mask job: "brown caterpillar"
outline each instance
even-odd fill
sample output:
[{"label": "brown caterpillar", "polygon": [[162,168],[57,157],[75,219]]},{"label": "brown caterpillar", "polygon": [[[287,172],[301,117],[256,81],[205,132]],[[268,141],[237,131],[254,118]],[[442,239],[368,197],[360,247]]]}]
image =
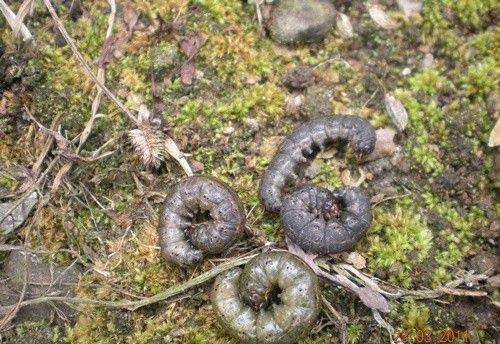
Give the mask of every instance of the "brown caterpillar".
[{"label": "brown caterpillar", "polygon": [[245,343],[274,344],[289,344],[294,343],[303,335],[309,332],[316,320],[320,309],[320,294],[317,277],[310,267],[297,257],[287,252],[274,251],[263,253],[251,260],[243,269],[237,268],[218,276],[215,281],[211,296],[212,304],[216,315],[224,328],[234,337]]},{"label": "brown caterpillar", "polygon": [[336,253],[350,249],[366,232],[371,221],[371,208],[370,201],[363,191],[355,187],[347,187],[336,189],[332,191],[312,185],[298,188],[285,198],[281,212],[281,219],[285,233],[293,242],[307,251],[322,254]]},{"label": "brown caterpillar", "polygon": [[295,186],[301,172],[317,155],[320,151],[336,142],[342,141],[347,142],[354,152],[360,156],[367,155],[373,151],[376,139],[375,130],[366,120],[356,116],[342,116],[317,118],[305,123],[296,129],[280,146],[268,169],[264,174],[260,184],[259,196],[266,209],[273,212],[279,212],[282,206],[282,197],[283,189],[287,186]]},{"label": "brown caterpillar", "polygon": [[193,176],[179,183],[170,191],[165,200],[163,209],[160,214],[159,227],[159,239],[162,253],[168,261],[180,265],[193,265],[202,260],[205,254],[210,255],[223,253],[238,240],[242,237],[245,223],[244,209],[236,193],[227,185],[211,177],[199,176]]}]

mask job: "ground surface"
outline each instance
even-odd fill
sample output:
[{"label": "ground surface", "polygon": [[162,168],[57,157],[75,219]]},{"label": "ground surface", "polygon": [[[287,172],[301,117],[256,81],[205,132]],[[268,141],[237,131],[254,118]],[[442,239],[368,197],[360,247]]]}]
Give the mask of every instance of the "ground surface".
[{"label": "ground surface", "polygon": [[[395,137],[400,150],[392,156],[359,166],[351,159],[319,159],[312,180],[320,185],[342,186],[347,168],[357,178],[358,166],[371,175],[362,185],[374,198],[374,220],[366,238],[355,248],[368,262],[363,271],[395,285],[409,289],[435,289],[465,273],[497,275],[499,151],[486,146],[498,106],[499,53],[500,32],[493,22],[500,12],[494,0],[425,1],[423,11],[409,19],[402,16],[392,2],[387,2],[398,27],[384,31],[369,18],[362,1],[335,1],[338,9],[350,16],[356,35],[346,40],[333,31],[320,43],[291,48],[276,45],[268,38],[259,36],[255,8],[238,0],[143,0],[119,2],[113,40],[105,53],[107,85],[131,110],[145,104],[163,124],[184,152],[191,154],[190,161],[196,172],[220,178],[237,191],[248,213],[249,233],[227,256],[233,257],[260,247],[266,240],[285,247],[278,218],[265,212],[257,199],[257,186],[277,144],[308,115],[289,106],[290,92],[280,81],[287,68],[306,64],[315,71],[314,86],[296,95],[317,96],[325,93],[333,113],[359,114],[378,128],[394,127],[384,107],[384,93],[391,92],[402,101],[410,116],[407,128]],[[150,296],[211,268],[216,261],[207,261],[192,270],[170,267],[161,259],[157,246],[157,215],[163,197],[170,187],[185,176],[182,170],[172,159],[158,169],[144,167],[127,140],[126,132],[135,127],[107,99],[103,99],[95,125],[80,153],[85,157],[112,139],[104,150],[114,154],[96,161],[76,161],[61,181],[55,176],[69,160],[52,150],[43,162],[42,171],[54,163],[39,191],[48,195],[55,178],[59,185],[29,225],[30,248],[57,252],[43,257],[66,265],[76,258],[85,269],[74,291],[77,296],[108,300]],[[3,167],[21,166],[30,171],[44,148],[46,137],[28,118],[21,105],[26,104],[36,119],[47,127],[56,122],[62,134],[71,141],[81,133],[90,117],[95,88],[54,26],[43,4],[37,1],[33,15],[25,22],[36,37],[33,45],[18,45],[4,20],[0,19],[1,86],[0,119],[0,153]],[[85,306],[74,324],[40,328],[53,335],[54,341],[86,343],[233,343],[216,323],[208,298],[209,284],[170,304],[160,303],[132,312]],[[396,329],[429,329],[438,338],[442,329],[468,331],[471,343],[496,343],[498,339],[498,312],[491,300],[500,301],[498,291],[484,281],[469,285],[489,292],[489,298],[474,299],[446,296],[436,300],[393,299],[393,310],[385,318]],[[106,0],[85,1],[54,1],[63,22],[83,56],[95,70],[101,60],[109,12]],[[322,292],[337,310],[348,317],[347,333],[350,343],[386,343],[388,333],[376,323],[368,309],[351,294],[326,284]],[[176,42],[195,37],[204,42],[195,60],[194,85],[187,87],[181,83],[181,64],[187,59]],[[300,343],[339,343],[339,330],[324,313],[309,337]],[[0,178],[2,195],[16,195],[24,183],[3,172]],[[26,323],[5,333],[7,339],[31,332],[40,324]],[[8,242],[22,245],[28,233],[25,225]],[[309,99],[308,107],[323,104]],[[342,255],[331,261],[343,261]]]}]

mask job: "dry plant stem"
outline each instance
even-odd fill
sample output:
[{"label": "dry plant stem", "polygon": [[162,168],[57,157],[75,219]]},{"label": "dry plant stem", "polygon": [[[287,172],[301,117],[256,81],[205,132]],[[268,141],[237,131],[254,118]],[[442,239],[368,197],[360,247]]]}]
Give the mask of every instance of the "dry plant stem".
[{"label": "dry plant stem", "polygon": [[388,292],[379,287],[379,285],[371,278],[362,273],[352,266],[347,264],[338,264],[331,267],[338,273],[348,278],[349,278],[351,274],[358,278],[363,283],[367,286],[382,294],[387,296],[396,298],[402,296],[401,292],[393,293]]},{"label": "dry plant stem", "polygon": [[32,9],[34,4],[34,0],[25,0],[21,5],[18,10],[15,21],[13,27],[14,36],[16,36],[17,37],[22,27],[24,19],[25,19],[28,14]]},{"label": "dry plant stem", "polygon": [[394,330],[392,326],[384,320],[380,314],[377,310],[372,309],[372,313],[374,318],[379,325],[384,327],[387,331],[389,335],[390,344],[394,344],[393,336]]},{"label": "dry plant stem", "polygon": [[[184,283],[175,285],[162,292],[147,298],[135,301],[126,300],[112,301],[102,301],[94,299],[77,298],[48,296],[19,302],[19,307],[34,305],[46,302],[63,302],[73,304],[84,304],[111,308],[126,309],[132,311],[159,302],[167,300],[184,292],[194,287],[198,286],[211,280],[221,273],[235,267],[243,265],[247,263],[258,254],[242,257],[217,266],[206,272]],[[4,314],[12,309],[13,305],[0,307],[0,314]]]},{"label": "dry plant stem", "polygon": [[[90,135],[93,125],[95,121],[102,97],[103,92],[102,88],[97,87],[97,94],[93,101],[91,110],[92,112],[91,117],[87,123],[86,126],[80,136],[78,147],[75,149],[75,153],[79,154],[84,144]],[[62,166],[62,167],[56,175],[53,183],[53,187],[48,196],[44,198],[42,204],[45,205],[47,198],[51,197],[54,192],[58,189],[60,182],[70,170],[73,166],[73,162],[70,162]],[[108,0],[111,9],[109,18],[108,19],[108,25],[106,33],[105,41],[111,36],[116,14],[116,5],[115,0]],[[104,86],[105,78],[105,70],[103,65],[98,68],[97,78]]]},{"label": "dry plant stem", "polygon": [[[323,304],[328,312],[332,314],[336,319],[339,324],[341,335],[342,333],[342,344],[346,344],[348,343],[347,332],[347,317],[344,316],[339,313],[324,296],[320,296]],[[334,320],[330,318],[331,321],[335,323],[335,321]]]},{"label": "dry plant stem", "polygon": [[[76,151],[77,155],[90,134],[93,125],[96,118],[97,114],[101,101],[103,93],[102,89],[98,87],[97,89],[97,93],[93,101],[91,111],[92,111],[92,115],[80,137],[80,141]],[[108,25],[105,37],[104,42],[112,35],[112,31],[116,16],[116,5],[115,0],[108,0],[110,7],[110,14],[108,20]],[[105,85],[105,71],[104,64],[98,67],[97,77],[102,84]]]},{"label": "dry plant stem", "polygon": [[260,7],[259,0],[256,0],[255,6],[256,8],[257,17],[258,21],[258,27],[259,35],[261,35],[263,34],[264,26],[263,22],[262,13]]},{"label": "dry plant stem", "polygon": [[[48,136],[45,145],[41,154],[32,168],[32,172],[34,176],[38,176],[40,172],[43,162],[50,151],[50,150],[55,139],[51,136]],[[56,131],[56,130],[61,118],[62,118],[62,114],[58,114],[53,120],[50,127],[50,130]],[[25,104],[25,109],[27,109],[26,105]]]},{"label": "dry plant stem", "polygon": [[[8,24],[9,24],[14,31],[16,27],[16,16],[15,14],[5,2],[4,0],[0,0],[0,10],[6,19]],[[23,24],[21,24],[20,29],[20,31],[23,37],[23,40],[26,41],[31,40],[33,37],[28,28]]]},{"label": "dry plant stem", "polygon": [[[331,267],[338,273],[347,278],[356,278],[358,282],[392,299],[402,298],[425,299],[434,299],[446,295],[474,297],[487,297],[488,293],[484,291],[470,290],[451,287],[443,287],[433,290],[412,290],[397,288],[391,292],[382,289],[372,277],[361,272],[352,266],[347,264],[336,264]],[[461,283],[461,279],[448,283],[453,286],[456,283]]]}]

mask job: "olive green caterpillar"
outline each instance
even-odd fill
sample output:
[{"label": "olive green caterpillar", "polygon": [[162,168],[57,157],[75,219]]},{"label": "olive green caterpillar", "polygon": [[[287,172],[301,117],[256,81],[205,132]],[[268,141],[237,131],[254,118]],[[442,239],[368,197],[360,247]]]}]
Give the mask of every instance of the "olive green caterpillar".
[{"label": "olive green caterpillar", "polygon": [[243,269],[236,268],[218,276],[214,284],[211,295],[212,304],[216,315],[223,327],[233,336],[245,343],[272,344],[288,344],[295,343],[302,335],[307,334],[317,319],[320,308],[320,294],[317,277],[310,267],[297,257],[287,252],[274,251],[260,254],[249,262]]}]

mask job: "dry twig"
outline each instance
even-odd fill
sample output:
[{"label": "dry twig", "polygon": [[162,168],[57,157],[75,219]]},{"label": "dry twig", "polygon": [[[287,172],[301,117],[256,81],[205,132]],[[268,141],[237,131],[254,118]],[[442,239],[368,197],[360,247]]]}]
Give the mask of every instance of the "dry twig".
[{"label": "dry twig", "polygon": [[[71,304],[83,304],[120,309],[126,309],[132,311],[159,302],[167,300],[184,292],[194,287],[204,284],[223,272],[245,264],[258,254],[251,255],[235,259],[226,263],[221,264],[202,274],[189,280],[184,283],[175,285],[160,293],[144,299],[133,301],[128,300],[110,301],[103,301],[95,299],[91,299],[51,296],[47,296],[23,301],[19,303],[19,308],[31,305],[34,305],[46,302],[63,302]],[[13,305],[0,307],[0,314],[4,314],[12,310]]]},{"label": "dry twig", "polygon": [[[4,0],[0,0],[0,10],[6,19],[8,24],[10,25],[13,30],[15,34],[16,33],[17,23],[17,19],[15,14],[5,2]],[[21,22],[20,27],[19,31],[20,31],[24,41],[28,41],[32,39],[33,37],[31,33],[27,27]]]},{"label": "dry twig", "polygon": [[344,316],[339,313],[324,296],[320,296],[323,304],[328,312],[333,315],[336,319],[336,321],[330,317],[330,320],[335,323],[339,323],[340,330],[342,337],[342,344],[346,344],[348,343],[347,332],[347,317]]}]

